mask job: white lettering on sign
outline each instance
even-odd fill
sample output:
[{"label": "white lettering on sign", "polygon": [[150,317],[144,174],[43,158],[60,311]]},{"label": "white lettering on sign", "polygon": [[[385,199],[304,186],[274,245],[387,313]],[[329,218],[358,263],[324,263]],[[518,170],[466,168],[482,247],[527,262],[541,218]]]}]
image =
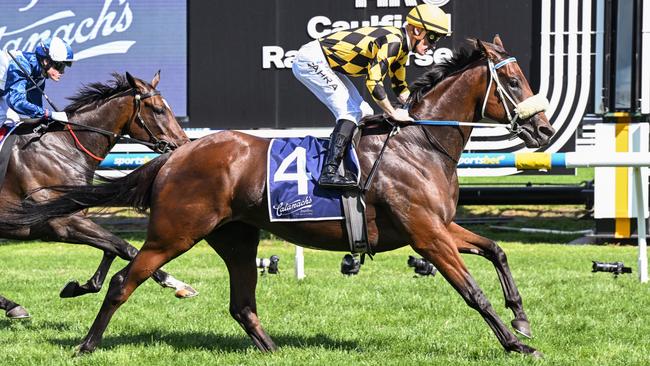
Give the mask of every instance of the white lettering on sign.
[{"label": "white lettering on sign", "polygon": [[332,20],[326,16],[319,15],[311,18],[307,24],[307,34],[313,39],[321,38],[338,31],[369,26],[393,26],[398,28],[402,28],[404,24],[403,16],[400,14],[389,14],[382,16],[372,15],[369,20],[365,20],[361,21],[355,20],[348,21],[344,20]]},{"label": "white lettering on sign", "polygon": [[273,65],[273,67],[277,69],[291,68],[294,60],[298,52],[297,50],[290,50],[285,52],[283,48],[279,46],[262,46],[262,69],[271,69]]},{"label": "white lettering on sign", "polygon": [[[78,19],[72,9],[59,11],[35,21],[30,24],[15,30],[8,30],[6,26],[0,26],[0,44],[3,50],[16,50],[31,51],[41,41],[54,36],[60,37],[75,48],[75,61],[107,54],[126,53],[135,42],[131,40],[113,40],[84,49],[77,46],[92,40],[106,38],[115,38],[115,33],[120,33],[128,30],[133,22],[133,13],[127,0],[104,0],[104,4],[96,17],[90,17],[83,19]],[[36,5],[39,0],[33,0],[26,6],[18,10],[21,12],[29,11]],[[30,29],[49,25],[50,29],[39,32],[29,33]]]},{"label": "white lettering on sign", "polygon": [[[262,46],[262,69],[290,69],[297,54],[298,50],[289,50],[285,51],[281,46]],[[410,65],[412,59],[416,66],[427,67],[443,61],[452,55],[452,50],[445,48],[438,48],[434,51],[429,51],[424,55],[420,55],[415,53],[411,53],[407,65]]]}]

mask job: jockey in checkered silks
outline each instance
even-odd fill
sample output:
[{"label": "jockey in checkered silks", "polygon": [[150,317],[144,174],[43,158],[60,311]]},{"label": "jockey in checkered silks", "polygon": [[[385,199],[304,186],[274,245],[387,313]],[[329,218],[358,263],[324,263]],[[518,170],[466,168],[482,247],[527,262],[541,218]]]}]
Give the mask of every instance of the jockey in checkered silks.
[{"label": "jockey in checkered silks", "polygon": [[295,76],[331,110],[336,120],[336,125],[332,133],[327,155],[319,181],[321,186],[347,189],[355,187],[356,181],[338,173],[338,168],[359,121],[364,116],[373,114],[373,109],[366,103],[347,76],[365,76],[367,87],[375,102],[385,113],[391,119],[402,122],[412,121],[407,110],[393,108],[384,90],[383,81],[386,76],[390,76],[392,89],[400,102],[404,104],[410,95],[406,78],[406,65],[410,51],[423,55],[430,49],[434,49],[437,41],[442,37],[450,34],[449,16],[435,5],[422,4],[415,7],[408,13],[407,24],[404,29],[389,26],[383,27],[365,27],[336,32],[302,46],[294,60],[292,69]]},{"label": "jockey in checkered silks", "polygon": [[[43,41],[39,41],[33,52],[9,51],[0,51],[0,128],[4,125],[10,128],[20,120],[20,116],[25,116],[29,118],[40,118],[67,121],[66,113],[53,111],[43,107],[43,90],[46,78],[58,82],[64,73],[65,68],[71,66],[73,59],[73,52],[70,46],[60,38],[54,37]],[[37,86],[29,79],[28,75],[36,82]]]}]

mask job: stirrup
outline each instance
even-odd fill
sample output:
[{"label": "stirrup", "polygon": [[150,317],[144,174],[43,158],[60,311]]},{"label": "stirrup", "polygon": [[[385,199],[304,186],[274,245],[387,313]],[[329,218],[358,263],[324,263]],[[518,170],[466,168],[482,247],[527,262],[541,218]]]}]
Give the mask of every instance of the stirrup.
[{"label": "stirrup", "polygon": [[346,189],[344,190],[358,188],[357,182],[344,177],[337,174],[332,177],[325,175],[321,175],[320,180],[319,178],[318,185],[321,187],[329,188]]}]

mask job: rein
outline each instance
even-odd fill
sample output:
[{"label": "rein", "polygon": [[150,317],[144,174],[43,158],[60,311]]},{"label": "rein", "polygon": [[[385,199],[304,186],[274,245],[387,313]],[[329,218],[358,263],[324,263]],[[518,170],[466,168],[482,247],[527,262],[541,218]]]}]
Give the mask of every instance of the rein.
[{"label": "rein", "polygon": [[456,164],[458,164],[458,160],[454,158],[434,136],[429,133],[427,129],[422,126],[421,127],[422,131],[423,131],[425,136],[432,147],[440,152]]},{"label": "rein", "polygon": [[[146,131],[153,143],[146,141],[118,134],[99,128],[68,121],[55,121],[66,126],[66,128],[71,134],[78,148],[97,161],[105,160],[95,155],[86,148],[77,137],[71,126],[79,127],[84,130],[98,133],[116,139],[116,142],[121,140],[138,143],[146,146],[159,153],[165,153],[171,151],[171,142],[157,138],[145,123],[141,115],[141,100],[160,95],[159,91],[155,90],[145,94],[134,93],[134,97],[136,106],[136,111],[133,118],[128,122],[127,127],[133,123],[133,120],[137,120],[139,125]],[[123,95],[133,89],[117,94],[110,98],[109,100]]]}]

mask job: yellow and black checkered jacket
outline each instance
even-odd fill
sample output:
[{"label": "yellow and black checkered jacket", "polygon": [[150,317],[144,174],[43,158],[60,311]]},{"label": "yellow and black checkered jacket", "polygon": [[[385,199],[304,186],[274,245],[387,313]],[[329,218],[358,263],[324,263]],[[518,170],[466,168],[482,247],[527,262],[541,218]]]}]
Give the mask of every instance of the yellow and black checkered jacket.
[{"label": "yellow and black checkered jacket", "polygon": [[386,75],[390,76],[392,89],[398,96],[407,90],[408,85],[406,81],[406,66],[409,53],[405,32],[395,27],[363,27],[333,33],[319,40],[325,56],[333,70],[350,76],[358,76],[367,75],[366,86],[375,100],[382,100],[386,98],[386,93],[383,86],[383,81]]}]

